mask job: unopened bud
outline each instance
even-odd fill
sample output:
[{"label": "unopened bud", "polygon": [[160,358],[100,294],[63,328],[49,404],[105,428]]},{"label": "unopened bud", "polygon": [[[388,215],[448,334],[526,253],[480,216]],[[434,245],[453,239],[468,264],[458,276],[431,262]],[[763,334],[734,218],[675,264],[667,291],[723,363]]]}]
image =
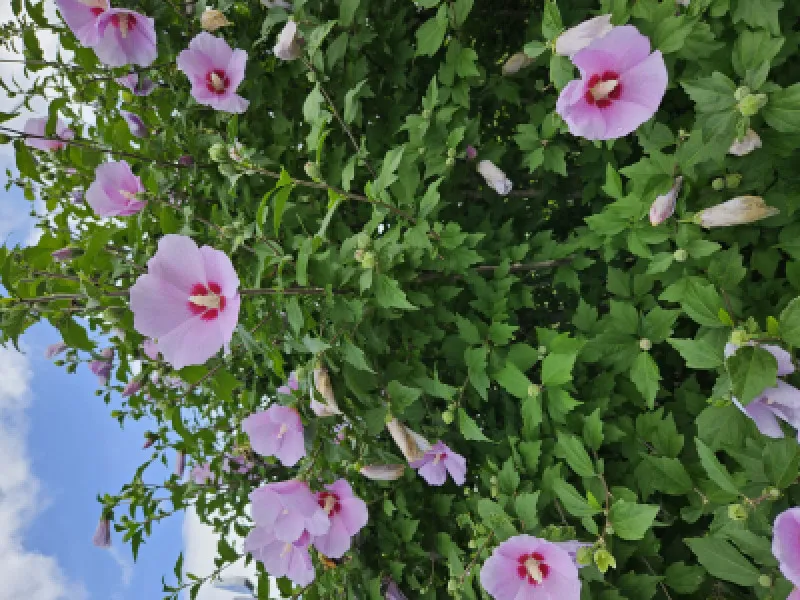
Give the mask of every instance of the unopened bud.
[{"label": "unopened bud", "polygon": [[212,145],[209,149],[209,155],[211,159],[215,162],[224,162],[227,158],[227,151],[224,144],[218,142]]},{"label": "unopened bud", "polygon": [[750,94],[750,88],[746,86],[742,86],[735,91],[734,95],[734,99],[738,102],[744,99],[748,95]]},{"label": "unopened bud", "polygon": [[360,263],[363,259],[365,251],[363,249],[359,248],[354,253],[354,259]]},{"label": "unopened bud", "polygon": [[201,16],[201,28],[207,31],[213,32],[222,27],[232,25],[221,11],[212,9],[206,9]]},{"label": "unopened bud", "polygon": [[467,160],[473,160],[478,157],[477,156],[477,150],[473,147],[474,146],[468,145],[466,149],[466,156]]},{"label": "unopened bud", "polygon": [[768,588],[772,586],[772,580],[770,576],[765,574],[763,574],[759,576],[758,581],[759,585],[763,587]]},{"label": "unopened bud", "polygon": [[360,262],[362,266],[366,269],[370,269],[374,268],[376,260],[375,253],[371,251],[365,251]]},{"label": "unopened bud", "polygon": [[748,516],[746,508],[740,504],[733,504],[728,506],[728,516],[731,520],[738,521],[742,521],[746,520]]},{"label": "unopened bud", "polygon": [[450,425],[454,420],[454,415],[452,411],[446,410],[448,411],[443,412],[442,415],[442,419],[445,424]]},{"label": "unopened bud", "polygon": [[649,339],[645,338],[641,338],[643,339],[640,339],[639,346],[641,350],[646,352],[652,349],[652,343]]},{"label": "unopened bud", "polygon": [[678,262],[683,262],[687,260],[689,256],[687,250],[683,249],[677,249],[673,254],[673,259]]},{"label": "unopened bud", "polygon": [[767,98],[766,94],[749,94],[740,100],[737,106],[738,110],[743,116],[748,117],[756,115],[767,103]]},{"label": "unopened bud", "polygon": [[182,166],[187,167],[192,166],[195,162],[193,157],[192,156],[187,154],[188,155],[183,155],[178,159],[178,163]]},{"label": "unopened bud", "polygon": [[736,346],[740,346],[744,345],[749,341],[750,337],[748,333],[743,330],[737,329],[732,332],[730,338],[730,343]]},{"label": "unopened bud", "polygon": [[725,189],[725,180],[722,178],[715,178],[712,182],[711,186],[713,190],[719,191]]},{"label": "unopened bud", "polygon": [[[67,261],[79,255],[78,249],[71,247],[67,247],[60,249],[50,253],[54,260],[61,262]],[[80,254],[82,254],[81,250]]]},{"label": "unopened bud", "polygon": [[305,173],[315,182],[320,182],[322,178],[319,164],[315,162],[306,162],[304,166]]},{"label": "unopened bud", "polygon": [[430,110],[428,109],[424,109],[422,113],[423,118],[427,119],[431,119],[430,118],[432,114]]},{"label": "unopened bud", "polygon": [[766,493],[770,498],[775,499],[779,498],[781,495],[781,493],[779,489],[773,487],[768,489]]},{"label": "unopened bud", "polygon": [[603,573],[606,573],[609,568],[616,568],[616,562],[614,556],[609,551],[604,548],[594,551],[594,561],[599,570]]},{"label": "unopened bud", "polygon": [[576,561],[579,565],[583,566],[587,566],[592,564],[592,555],[593,551],[590,546],[583,546],[577,549],[576,556]]},{"label": "unopened bud", "polygon": [[151,432],[145,432],[145,441],[143,445],[142,449],[146,449],[151,447],[159,437],[156,434]]},{"label": "unopened bud", "polygon": [[539,385],[535,384],[530,384],[528,387],[527,394],[528,392],[528,397],[535,398],[539,396],[541,392],[541,388]]},{"label": "unopened bud", "polygon": [[738,173],[728,174],[725,178],[725,183],[728,188],[734,188],[739,186],[742,180],[742,175]]}]

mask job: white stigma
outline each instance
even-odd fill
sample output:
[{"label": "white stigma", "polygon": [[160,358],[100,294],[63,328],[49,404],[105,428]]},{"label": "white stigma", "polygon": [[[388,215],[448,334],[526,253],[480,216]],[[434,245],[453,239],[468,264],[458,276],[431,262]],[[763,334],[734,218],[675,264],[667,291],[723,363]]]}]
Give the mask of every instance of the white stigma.
[{"label": "white stigma", "polygon": [[281,554],[281,556],[285,556],[287,553],[291,551],[292,545],[291,543],[286,543],[283,548]]},{"label": "white stigma", "polygon": [[204,307],[210,309],[220,309],[220,296],[214,293],[210,293],[206,295],[193,295],[189,297],[189,301],[195,305]]},{"label": "white stigma", "polygon": [[435,455],[433,462],[434,465],[438,465],[438,463],[442,460],[444,455],[439,453]]},{"label": "white stigma", "polygon": [[544,578],[543,574],[540,567],[540,562],[532,557],[526,560],[524,564],[525,567],[529,576],[538,584],[542,582]]},{"label": "white stigma", "polygon": [[607,99],[609,95],[616,89],[619,84],[619,80],[610,80],[608,81],[601,81],[591,88],[590,92],[595,101]]},{"label": "white stigma", "polygon": [[217,73],[213,72],[210,75],[211,84],[214,89],[219,92],[224,91],[225,88],[224,81]]},{"label": "white stigma", "polygon": [[127,190],[120,190],[120,195],[126,199],[130,201],[133,201],[137,199],[136,194],[131,192]]},{"label": "white stigma", "polygon": [[120,32],[123,38],[126,38],[129,30],[129,15],[119,15],[119,26]]},{"label": "white stigma", "polygon": [[325,497],[325,504],[323,508],[326,514],[330,515],[334,507],[336,502],[336,498],[331,495]]},{"label": "white stigma", "polygon": [[286,424],[282,424],[279,430],[278,435],[278,439],[282,439],[282,438],[288,430],[289,429],[287,425]]}]

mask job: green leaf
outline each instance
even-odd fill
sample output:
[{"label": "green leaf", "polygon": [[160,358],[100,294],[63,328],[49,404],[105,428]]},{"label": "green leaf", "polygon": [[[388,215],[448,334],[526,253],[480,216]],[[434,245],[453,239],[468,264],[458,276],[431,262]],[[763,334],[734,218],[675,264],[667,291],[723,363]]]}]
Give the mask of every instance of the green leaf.
[{"label": "green leaf", "polygon": [[419,216],[421,219],[425,219],[436,207],[440,200],[440,194],[438,190],[439,184],[440,186],[443,180],[444,179],[440,178],[428,185],[426,192],[420,201]]},{"label": "green leaf", "polygon": [[696,105],[697,112],[717,112],[732,111],[736,103],[734,96],[736,84],[720,72],[715,72],[709,77],[703,78],[692,81],[682,81],[681,85]]},{"label": "green leaf", "polygon": [[389,382],[386,389],[390,399],[393,413],[397,416],[402,415],[403,412],[421,396],[422,392],[420,389],[408,387],[395,380]]},{"label": "green leaf", "polygon": [[416,56],[433,56],[439,49],[443,43],[448,24],[447,9],[445,6],[440,6],[435,17],[430,18],[417,30],[416,35],[417,45],[416,52]]},{"label": "green leaf", "polygon": [[730,375],[734,396],[745,406],[761,394],[765,389],[776,385],[777,373],[777,362],[774,356],[765,349],[755,346],[745,346],[738,348],[735,354],[727,359],[727,368]]},{"label": "green leaf", "polygon": [[753,586],[757,584],[760,575],[759,571],[728,542],[717,538],[707,537],[703,538],[691,538],[683,540],[697,557],[701,565],[714,577],[743,586]]},{"label": "green leaf", "polygon": [[532,384],[530,380],[511,362],[506,362],[502,370],[495,374],[491,377],[507,391],[518,398],[523,399],[527,398]]},{"label": "green leaf", "polygon": [[665,584],[680,594],[690,594],[696,591],[704,581],[706,572],[701,566],[687,566],[681,561],[668,566],[665,572]]},{"label": "green leaf", "polygon": [[609,520],[613,527],[615,535],[622,539],[632,541],[642,539],[651,527],[660,509],[659,505],[642,505],[620,499],[613,504],[609,512]]},{"label": "green leaf", "polygon": [[683,309],[690,318],[701,325],[712,327],[723,327],[726,325],[719,320],[720,309],[724,309],[723,300],[712,284],[703,284],[699,283],[694,280],[688,280],[681,298],[681,304]]},{"label": "green leaf", "polygon": [[552,40],[564,29],[561,15],[557,4],[555,0],[545,0],[544,7],[544,12],[542,22],[542,34],[545,39]]},{"label": "green leaf", "polygon": [[590,517],[601,512],[600,510],[592,507],[583,496],[581,496],[573,486],[565,481],[558,479],[553,482],[553,490],[564,506],[565,510],[575,517]]},{"label": "green leaf", "polygon": [[794,438],[785,438],[777,440],[767,440],[763,453],[763,458],[766,475],[771,483],[780,489],[785,489],[794,483],[797,477],[800,464],[800,449]]},{"label": "green leaf", "polygon": [[94,345],[89,338],[85,329],[69,317],[64,320],[54,323],[59,331],[65,344],[69,347],[87,351],[91,351]]},{"label": "green leaf", "polygon": [[537,507],[540,491],[532,493],[521,493],[515,498],[514,505],[517,516],[524,524],[524,530],[531,530],[537,526],[539,522],[538,517],[539,513]]},{"label": "green leaf", "polygon": [[584,440],[589,448],[594,450],[598,450],[602,444],[604,438],[603,433],[603,422],[600,416],[600,409],[598,408],[584,419],[583,434]]},{"label": "green leaf", "polygon": [[765,120],[773,129],[785,133],[796,133],[800,132],[800,82],[789,87],[775,92],[769,95],[768,103],[762,112]]},{"label": "green leaf", "polygon": [[675,348],[681,355],[685,361],[687,367],[694,369],[713,369],[721,366],[724,362],[723,348],[715,345],[707,338],[701,339],[668,339],[667,342]]},{"label": "green leaf", "polygon": [[465,350],[464,357],[468,370],[469,381],[472,386],[480,395],[484,399],[488,399],[488,390],[490,383],[486,370],[488,358],[488,349],[484,346],[476,348],[468,348]]},{"label": "green leaf", "polygon": [[463,408],[458,408],[458,415],[460,432],[466,440],[473,441],[490,441],[484,434],[480,428],[476,423],[466,412]]},{"label": "green leaf", "polygon": [[406,146],[400,146],[391,149],[386,155],[383,161],[379,176],[374,183],[374,193],[377,194],[388,187],[398,179],[396,173],[402,159],[402,157]]},{"label": "green leaf", "polygon": [[348,27],[352,24],[355,13],[359,6],[361,0],[342,0],[339,9],[340,9],[339,20],[340,24],[344,27]]},{"label": "green leaf", "polygon": [[732,12],[732,18],[734,23],[743,21],[755,29],[761,28],[769,30],[773,35],[780,35],[779,12],[784,4],[783,0],[735,0],[735,7]]},{"label": "green leaf", "polygon": [[285,210],[288,198],[294,186],[289,185],[281,188],[274,193],[273,198],[273,222],[275,235],[278,236],[282,220]]},{"label": "green leaf", "polygon": [[800,346],[800,298],[796,298],[791,301],[781,313],[779,322],[781,338],[789,344],[793,346]]},{"label": "green leaf", "polygon": [[630,374],[631,380],[642,395],[651,409],[654,407],[655,399],[659,389],[659,382],[661,378],[658,366],[648,352],[640,352],[636,358],[631,369]]},{"label": "green leaf", "polygon": [[373,287],[376,300],[379,306],[386,308],[396,308],[406,310],[417,310],[417,307],[408,302],[406,295],[400,288],[398,282],[383,274],[379,274],[375,276]]},{"label": "green leaf", "polygon": [[512,497],[520,483],[520,477],[515,466],[512,458],[508,458],[505,462],[498,475],[498,486],[500,492]]},{"label": "green leaf", "polygon": [[700,460],[701,464],[712,481],[716,483],[720,488],[734,495],[739,495],[739,491],[731,476],[726,469],[717,458],[712,450],[702,442],[699,438],[695,438],[695,442]]},{"label": "green leaf", "polygon": [[344,352],[343,353],[345,360],[350,364],[357,369],[373,373],[375,372],[369,365],[366,360],[366,357],[362,349],[356,346],[349,341],[345,341],[343,348]]},{"label": "green leaf", "polygon": [[477,507],[478,513],[481,517],[490,531],[494,531],[499,542],[516,535],[517,531],[513,525],[510,518],[500,506],[498,503],[486,498],[483,498],[478,501]]},{"label": "green leaf", "polygon": [[649,455],[645,457],[645,465],[653,476],[653,486],[657,489],[667,494],[674,495],[683,495],[691,491],[694,487],[692,482],[681,461],[675,458],[659,457]]},{"label": "green leaf", "polygon": [[593,463],[582,443],[578,437],[560,432],[557,432],[557,445],[560,451],[564,453],[566,461],[573,472],[583,477],[591,477],[596,475]]},{"label": "green leaf", "polygon": [[576,358],[576,354],[548,354],[542,362],[542,384],[546,386],[557,386],[562,385],[568,382],[572,379],[572,371]]}]

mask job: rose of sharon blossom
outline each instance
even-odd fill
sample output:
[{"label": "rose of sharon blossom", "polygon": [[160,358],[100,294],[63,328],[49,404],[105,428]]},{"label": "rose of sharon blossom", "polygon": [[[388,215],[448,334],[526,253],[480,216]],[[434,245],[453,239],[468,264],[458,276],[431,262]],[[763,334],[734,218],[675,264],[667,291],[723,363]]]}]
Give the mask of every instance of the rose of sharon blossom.
[{"label": "rose of sharon blossom", "polygon": [[313,537],[312,542],[319,552],[330,558],[340,558],[350,549],[352,536],[356,535],[367,523],[369,517],[366,503],[354,495],[350,485],[345,479],[340,479],[332,484],[325,486],[326,490],[316,494],[318,504],[325,512],[330,520],[330,529],[325,534]]},{"label": "rose of sharon blossom", "polygon": [[46,135],[47,116],[39,118],[31,118],[27,120],[23,131],[27,134],[40,137],[29,137],[24,139],[24,144],[29,147],[44,151],[54,151],[63,149],[67,144],[62,140],[71,140],[74,136],[74,132],[66,126],[65,122],[59,118],[56,122],[55,135],[55,139],[40,139]]},{"label": "rose of sharon blossom", "polygon": [[505,196],[511,192],[513,185],[502,170],[501,170],[489,160],[482,160],[477,164],[477,169],[488,185],[500,195]]},{"label": "rose of sharon blossom", "polygon": [[766,205],[762,197],[754,196],[739,196],[717,205],[703,210],[695,215],[694,222],[705,228],[723,227],[747,224],[779,214],[779,209]]},{"label": "rose of sharon blossom", "polygon": [[242,430],[248,435],[252,449],[262,456],[276,456],[284,466],[290,467],[295,465],[306,454],[303,435],[303,426],[298,412],[293,408],[277,405],[272,405],[265,411],[258,412],[247,417],[242,421]]},{"label": "rose of sharon blossom", "polygon": [[[800,390],[778,379],[776,386],[761,391],[757,397],[744,407],[735,397],[734,404],[755,422],[756,426],[763,435],[774,438],[783,438],[784,434],[780,425],[779,418],[798,430],[798,439],[800,439]],[[795,370],[791,355],[785,349],[772,345],[760,345],[775,357],[778,366],[777,375],[784,376],[792,374]],[[725,348],[725,357],[731,356],[737,351],[737,346],[733,344],[727,344]]]},{"label": "rose of sharon blossom", "polygon": [[409,428],[394,418],[386,425],[387,429],[403,455],[409,463],[424,459],[425,452],[431,448],[430,443],[422,436]]},{"label": "rose of sharon blossom", "polygon": [[299,34],[296,22],[289,20],[280,33],[276,44],[273,50],[274,54],[280,59],[286,61],[294,60],[300,57],[303,51],[303,37]]},{"label": "rose of sharon blossom", "polygon": [[679,176],[675,178],[672,188],[666,194],[658,196],[651,206],[649,215],[650,221],[653,226],[659,225],[672,216],[675,210],[677,201],[682,185],[683,178]]},{"label": "rose of sharon blossom", "polygon": [[297,540],[306,532],[313,536],[323,535],[330,529],[329,518],[305,482],[297,480],[290,480],[266,484],[251,492],[250,497],[252,508],[252,517],[258,528],[264,528],[281,541],[290,543]]},{"label": "rose of sharon blossom", "polygon": [[144,353],[149,359],[154,361],[158,359],[159,353],[157,342],[154,340],[149,338],[144,340],[142,344],[142,348]]},{"label": "rose of sharon blossom", "polygon": [[481,584],[488,594],[497,600],[534,600],[538,598],[545,600],[579,600],[581,585],[577,567],[568,553],[553,543],[528,535],[520,535],[511,538],[499,545],[483,565],[480,574]]},{"label": "rose of sharon blossom", "polygon": [[102,13],[97,20],[98,40],[93,48],[99,60],[106,65],[113,67],[118,67],[130,64],[134,64],[146,67],[153,63],[157,56],[155,27],[153,19],[130,10],[112,8]]},{"label": "rose of sharon blossom", "polygon": [[185,469],[186,463],[186,454],[182,451],[178,451],[176,455],[174,473],[179,479],[183,477]]},{"label": "rose of sharon blossom", "polygon": [[130,290],[130,306],[134,316],[134,328],[142,335],[157,339],[158,349],[166,362],[179,369],[187,365],[202,364],[229,343],[237,323],[241,301],[238,292],[239,281],[229,258],[222,252],[207,246],[199,248],[191,238],[179,235],[166,235],[159,241],[157,253],[148,261],[148,273],[139,277]]},{"label": "rose of sharon blossom", "polygon": [[650,41],[632,26],[622,26],[613,29],[578,52],[572,59],[580,71],[581,78],[570,82],[564,87],[557,102],[556,111],[566,122],[572,134],[591,140],[615,139],[630,134],[655,114],[665,93],[668,79],[666,67],[660,51],[650,52]]},{"label": "rose of sharon blossom", "polygon": [[288,542],[277,539],[269,529],[264,527],[256,527],[249,533],[244,543],[244,550],[252,555],[255,559],[263,564],[265,570],[273,577],[286,577],[299,586],[306,586],[314,580],[315,572],[309,552],[310,535],[305,531],[296,541]]},{"label": "rose of sharon blossom", "polygon": [[416,469],[429,485],[439,486],[445,484],[448,472],[455,483],[460,486],[464,484],[466,473],[466,461],[464,457],[452,451],[443,442],[439,441],[425,452],[423,458],[410,464],[411,467]]},{"label": "rose of sharon blossom", "polygon": [[800,588],[794,588],[787,598],[787,600],[800,600]]},{"label": "rose of sharon blossom", "polygon": [[787,579],[796,586],[800,586],[800,508],[790,508],[778,515],[773,526],[773,534],[772,551],[779,564],[780,570]]},{"label": "rose of sharon blossom", "polygon": [[610,32],[613,28],[610,14],[606,14],[588,20],[563,32],[556,40],[555,45],[555,53],[564,56],[571,57],[597,39],[601,38]]},{"label": "rose of sharon blossom", "polygon": [[105,548],[111,547],[111,539],[110,520],[104,516],[99,521],[95,532],[92,539],[93,545],[98,547]]},{"label": "rose of sharon blossom", "polygon": [[314,368],[313,374],[314,386],[316,391],[325,401],[324,403],[317,401],[312,390],[311,397],[310,407],[316,416],[321,417],[328,417],[342,414],[338,406],[327,369],[323,367]]},{"label": "rose of sharon blossom", "polygon": [[512,55],[502,66],[502,74],[507,76],[516,74],[522,69],[530,65],[535,60],[528,56],[523,52],[519,52]]},{"label": "rose of sharon blossom", "polygon": [[762,147],[762,142],[760,136],[752,129],[748,129],[744,137],[740,139],[735,140],[728,152],[733,155],[740,157],[748,154],[757,149]]},{"label": "rose of sharon blossom", "polygon": [[215,477],[211,469],[210,463],[204,463],[202,464],[193,466],[190,472],[189,477],[196,485],[204,485],[214,480]]},{"label": "rose of sharon blossom", "polygon": [[103,163],[97,167],[95,173],[95,179],[88,189],[85,196],[87,202],[100,217],[129,216],[137,213],[144,208],[145,202],[137,198],[136,195],[145,191],[139,177],[134,174],[126,161]]},{"label": "rose of sharon blossom", "polygon": [[128,88],[135,96],[147,96],[154,91],[156,85],[153,80],[145,76],[141,76],[137,73],[129,73],[128,75],[115,79],[116,82],[122,86]]},{"label": "rose of sharon blossom", "polygon": [[359,472],[365,477],[371,480],[382,481],[393,481],[399,479],[403,474],[406,468],[406,464],[390,464],[386,465],[366,465],[361,468]]},{"label": "rose of sharon blossom", "polygon": [[207,32],[202,32],[191,40],[188,48],[180,52],[177,59],[177,66],[189,79],[192,85],[191,94],[198,103],[219,110],[231,113],[244,113],[250,102],[235,93],[244,78],[247,52],[240,49],[232,50],[224,39],[215,37]]},{"label": "rose of sharon blossom", "polygon": [[99,35],[97,24],[99,18],[109,7],[108,0],[56,0],[59,11],[64,21],[79,41],[81,45],[89,47],[96,45],[99,40]]},{"label": "rose of sharon blossom", "polygon": [[112,360],[114,355],[114,350],[111,348],[105,348],[100,353],[101,359],[97,359],[90,361],[89,365],[90,371],[98,377],[98,384],[104,386],[107,384],[110,377],[113,366]]},{"label": "rose of sharon blossom", "polygon": [[292,391],[297,391],[299,388],[299,383],[296,372],[292,371],[290,374],[286,385],[281,386],[277,388],[276,392],[281,394],[288,395],[292,395]]},{"label": "rose of sharon blossom", "polygon": [[134,395],[140,391],[142,387],[142,381],[138,379],[134,379],[129,382],[124,388],[121,395],[123,397],[130,397]]},{"label": "rose of sharon blossom", "polygon": [[67,345],[62,341],[55,344],[50,345],[46,348],[45,355],[46,359],[51,359],[65,351],[67,349]]},{"label": "rose of sharon blossom", "polygon": [[149,131],[142,118],[133,113],[124,110],[119,112],[126,122],[129,128],[131,134],[135,137],[143,138],[149,135]]}]

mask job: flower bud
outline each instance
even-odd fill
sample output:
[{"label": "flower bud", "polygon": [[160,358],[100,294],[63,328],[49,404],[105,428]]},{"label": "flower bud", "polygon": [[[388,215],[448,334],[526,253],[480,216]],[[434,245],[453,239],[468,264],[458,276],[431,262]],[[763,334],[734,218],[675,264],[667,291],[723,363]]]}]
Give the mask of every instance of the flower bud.
[{"label": "flower bud", "polygon": [[533,398],[535,398],[539,396],[541,392],[541,386],[540,386],[536,384],[530,384],[527,391],[528,397]]},{"label": "flower bud", "polygon": [[92,539],[93,546],[104,548],[108,548],[111,547],[110,514],[106,511],[104,511],[99,521],[95,532]]},{"label": "flower bud", "polygon": [[59,262],[64,262],[70,260],[78,255],[77,249],[70,247],[66,247],[55,251],[51,253],[52,258]]},{"label": "flower bud", "polygon": [[675,178],[672,188],[666,194],[658,196],[653,203],[650,210],[649,216],[651,224],[655,226],[660,224],[673,215],[682,185],[683,178],[679,176]]},{"label": "flower bud", "polygon": [[322,180],[320,168],[319,164],[315,162],[306,162],[304,166],[305,173],[315,182],[319,182]]},{"label": "flower bud", "polygon": [[746,86],[743,86],[736,89],[734,93],[734,98],[738,103],[750,94],[750,88]]},{"label": "flower bud", "polygon": [[217,162],[224,162],[227,158],[227,151],[223,143],[217,142],[212,145],[209,149],[209,155],[212,161]]},{"label": "flower bud", "polygon": [[684,249],[677,249],[673,254],[673,259],[678,262],[685,262],[688,258],[688,252]]},{"label": "flower bud", "polygon": [[592,564],[592,557],[593,551],[591,546],[583,546],[577,549],[575,558],[578,565],[585,566]]},{"label": "flower bud", "polygon": [[767,103],[767,95],[762,93],[763,94],[749,94],[742,98],[737,105],[738,110],[743,116],[748,117],[756,115]]},{"label": "flower bud", "polygon": [[430,109],[424,109],[422,113],[422,117],[425,119],[430,119],[432,115],[432,113]]},{"label": "flower bud", "polygon": [[720,191],[724,189],[725,187],[725,180],[722,178],[715,178],[712,182],[712,188],[716,191]]},{"label": "flower bud", "polygon": [[289,20],[280,33],[276,44],[273,49],[274,54],[280,59],[286,61],[294,60],[300,57],[303,51],[304,40],[298,31],[296,22]]},{"label": "flower bud", "polygon": [[128,125],[130,133],[135,137],[141,138],[149,136],[149,131],[142,118],[134,113],[122,110],[120,113]]},{"label": "flower bud", "polygon": [[772,580],[770,576],[765,574],[763,574],[759,576],[758,581],[759,585],[763,587],[768,588],[772,586]]},{"label": "flower bud", "polygon": [[652,341],[646,338],[642,338],[639,342],[639,346],[641,350],[646,352],[652,349]]},{"label": "flower bud", "polygon": [[468,145],[466,148],[466,156],[467,160],[474,160],[477,156],[477,151],[472,145]]},{"label": "flower bud", "polygon": [[728,152],[733,155],[741,157],[750,153],[756,149],[762,147],[762,142],[760,136],[752,129],[748,129],[744,137],[735,141],[730,148]]},{"label": "flower bud", "polygon": [[142,449],[146,449],[151,447],[158,439],[158,435],[154,433],[150,432],[145,432],[145,441],[143,445]]},{"label": "flower bud", "polygon": [[606,573],[609,568],[616,568],[616,562],[614,556],[609,551],[604,548],[600,548],[594,552],[594,561],[598,568],[602,573]]},{"label": "flower bud", "polygon": [[323,367],[314,368],[313,374],[314,384],[316,391],[325,401],[323,404],[315,399],[312,391],[311,403],[310,407],[317,417],[327,417],[342,414],[337,404],[328,371]]},{"label": "flower bud", "polygon": [[231,160],[237,163],[243,162],[244,158],[243,154],[244,146],[237,140],[228,148],[228,155]]},{"label": "flower bud", "polygon": [[207,31],[213,32],[222,27],[232,25],[221,11],[213,9],[206,9],[201,16],[201,28]]},{"label": "flower bud", "polygon": [[779,209],[765,205],[763,198],[756,196],[739,196],[723,203],[706,209],[695,215],[694,222],[705,228],[725,227],[750,223],[779,214]]},{"label": "flower bud", "polygon": [[451,410],[447,410],[442,413],[442,419],[445,424],[450,425],[454,420],[454,414]]},{"label": "flower bud", "polygon": [[737,329],[732,332],[730,338],[730,343],[738,347],[746,344],[750,339],[750,335],[743,330]]},{"label": "flower bud", "polygon": [[742,175],[738,173],[734,173],[726,175],[725,179],[725,183],[728,188],[734,188],[739,186],[742,179]]},{"label": "flower bud", "polygon": [[430,449],[430,443],[419,434],[413,431],[401,423],[395,417],[387,423],[387,429],[403,455],[409,463],[422,459],[426,450]]},{"label": "flower bud", "polygon": [[371,480],[382,481],[393,481],[399,479],[403,474],[406,468],[406,465],[400,464],[390,464],[386,465],[364,465],[359,471],[363,476]]},{"label": "flower bud", "polygon": [[512,190],[513,184],[499,168],[490,161],[486,160],[482,160],[477,164],[477,169],[488,185],[500,195],[504,196],[509,194]]},{"label": "flower bud", "polygon": [[79,189],[74,189],[70,194],[70,199],[73,204],[78,204],[84,201],[84,191]]},{"label": "flower bud", "polygon": [[510,57],[504,64],[502,68],[502,74],[505,76],[513,75],[517,73],[522,69],[530,65],[534,60],[523,52],[517,52]]},{"label": "flower bud", "polygon": [[134,395],[140,391],[142,387],[142,383],[139,379],[134,379],[125,386],[121,395],[126,398]]},{"label": "flower bud", "polygon": [[769,488],[766,492],[769,497],[773,499],[776,499],[780,497],[781,493],[779,489],[772,487],[773,488]]},{"label": "flower bud", "polygon": [[374,268],[376,261],[376,257],[374,252],[370,251],[364,252],[360,262],[361,262],[362,267],[366,269],[370,269]]},{"label": "flower bud", "polygon": [[178,164],[184,167],[188,167],[193,165],[195,161],[191,155],[185,154],[187,155],[183,155],[177,160]]},{"label": "flower bud", "polygon": [[454,157],[448,157],[445,162],[445,163],[448,168],[452,168],[455,165],[456,161]]},{"label": "flower bud", "polygon": [[555,53],[564,56],[571,57],[594,41],[603,37],[611,31],[613,27],[610,14],[605,14],[588,20],[563,32],[555,41]]},{"label": "flower bud", "polygon": [[178,451],[176,457],[174,473],[179,479],[183,477],[186,463],[186,457],[184,451]]},{"label": "flower bud", "polygon": [[733,504],[728,506],[728,516],[731,520],[738,521],[745,521],[748,517],[747,510],[743,505],[739,504]]},{"label": "flower bud", "polygon": [[51,345],[46,348],[45,354],[45,358],[51,359],[65,351],[67,349],[67,345],[62,341]]}]

